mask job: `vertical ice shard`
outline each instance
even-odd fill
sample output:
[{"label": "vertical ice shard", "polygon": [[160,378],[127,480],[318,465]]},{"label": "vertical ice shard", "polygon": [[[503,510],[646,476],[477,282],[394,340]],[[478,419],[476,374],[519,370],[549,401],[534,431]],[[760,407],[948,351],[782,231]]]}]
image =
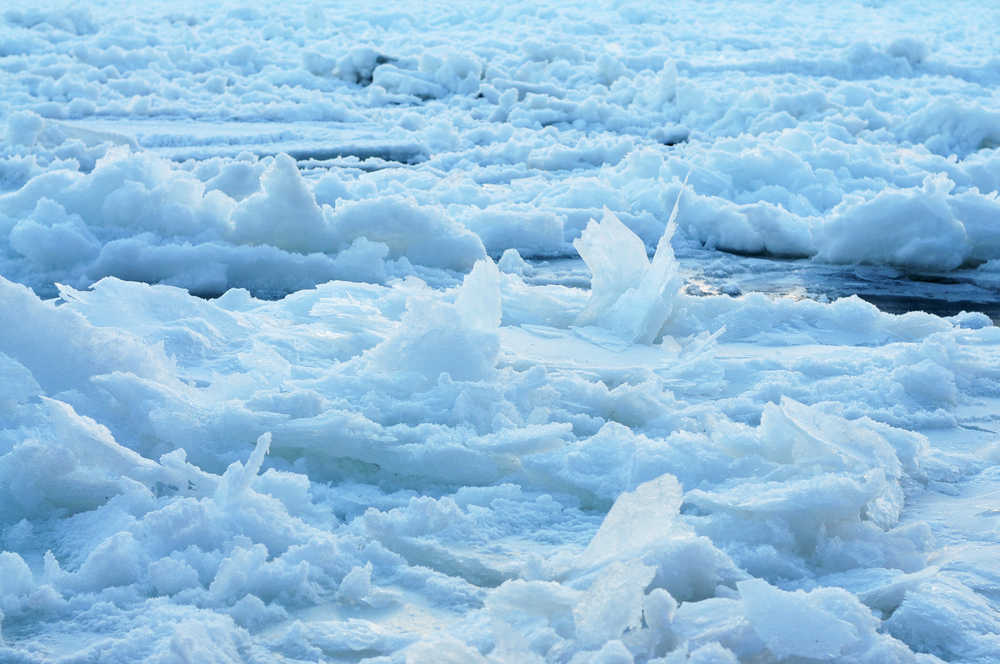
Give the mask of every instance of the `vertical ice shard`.
[{"label": "vertical ice shard", "polygon": [[587,307],[577,319],[577,325],[592,325],[608,329],[630,342],[647,344],[655,341],[673,312],[682,283],[678,264],[670,242],[675,231],[680,197],[679,195],[669,220],[659,241],[652,262],[648,259],[643,242],[607,208],[601,222],[591,221],[574,245],[592,273],[591,298]]},{"label": "vertical ice shard", "polygon": [[270,449],[271,439],[271,432],[266,432],[257,439],[255,447],[245,465],[235,461],[231,464],[222,477],[215,493],[216,500],[221,504],[233,504],[249,489],[250,485],[261,469],[265,457]]}]

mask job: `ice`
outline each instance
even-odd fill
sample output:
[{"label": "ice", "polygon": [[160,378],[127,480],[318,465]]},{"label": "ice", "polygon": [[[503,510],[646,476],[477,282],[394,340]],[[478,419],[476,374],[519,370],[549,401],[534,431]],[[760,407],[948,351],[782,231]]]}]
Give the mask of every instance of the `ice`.
[{"label": "ice", "polygon": [[632,552],[640,551],[660,539],[671,537],[682,497],[682,491],[677,479],[669,475],[664,475],[656,479],[638,486],[635,491],[623,494],[616,500],[597,533],[584,552],[582,560],[583,564],[591,565]]},{"label": "ice", "polygon": [[422,641],[406,650],[406,664],[430,664],[435,661],[444,664],[481,664],[488,661],[476,650],[456,639],[444,637],[433,641]]},{"label": "ice", "polygon": [[581,645],[585,647],[594,647],[616,641],[628,631],[637,630],[642,623],[644,591],[655,576],[655,568],[640,565],[632,566],[616,561],[602,571],[601,576],[591,585],[586,594],[574,608],[574,617]]},{"label": "ice", "polygon": [[288,155],[279,155],[260,178],[262,190],[247,197],[235,209],[231,220],[233,237],[240,244],[269,245],[290,251],[305,253],[329,247],[328,231],[322,212],[315,199],[299,172],[294,161]]},{"label": "ice", "polygon": [[230,465],[222,477],[215,491],[215,501],[225,504],[238,502],[260,470],[264,457],[268,452],[271,442],[271,433],[265,433],[258,440],[253,452],[245,465],[237,461]]},{"label": "ice", "polygon": [[510,248],[505,250],[497,264],[498,268],[505,273],[523,275],[531,269],[529,264],[523,259],[517,249]]},{"label": "ice", "polygon": [[915,650],[933,654],[945,660],[974,660],[992,657],[1000,641],[1000,626],[995,608],[982,597],[963,585],[936,581],[926,581],[905,594],[903,601],[886,623],[889,633],[913,645]]},{"label": "ice", "polygon": [[612,2],[400,3],[339,9],[308,0],[280,4],[178,1],[125,8],[100,0],[82,8],[50,0],[0,13],[0,662],[414,662],[711,663],[817,661],[986,664],[998,650],[997,432],[1000,383],[998,308],[1000,144],[993,4],[957,11],[917,0],[807,5]]},{"label": "ice", "polygon": [[609,328],[628,343],[652,343],[659,337],[663,327],[671,316],[681,283],[678,267],[670,242],[673,235],[679,202],[679,198],[651,262],[647,258],[643,242],[607,210],[600,224],[592,221],[574,245],[592,273],[591,296],[586,309],[577,317],[577,324]]},{"label": "ice", "polygon": [[[120,370],[136,372],[140,375],[158,375],[166,379],[172,369],[173,361],[164,354],[161,347],[142,345],[134,335],[112,329],[96,330],[79,314],[39,300],[27,288],[0,278],[0,284],[7,321],[0,343],[3,352],[29,369],[34,379],[50,394],[80,388],[92,375]],[[36,352],[40,348],[49,348],[47,353]]]},{"label": "ice", "polygon": [[45,123],[44,119],[36,113],[29,111],[19,111],[9,115],[7,122],[7,140],[14,145],[24,145],[29,146],[34,144]]},{"label": "ice", "polygon": [[[947,196],[954,185],[945,177],[925,180],[921,189],[910,192],[887,191],[860,205],[843,204],[844,210],[834,209],[834,218],[819,230],[820,258],[837,262],[882,262],[918,268],[948,270],[959,266],[967,257],[967,233],[948,206]],[[895,234],[906,228],[905,237]],[[904,218],[911,221],[906,224],[900,223]]]},{"label": "ice", "polygon": [[[18,554],[4,551],[0,556],[0,564],[3,568],[3,593],[5,601],[10,601],[19,596],[27,595],[34,589],[35,585],[30,568]],[[6,611],[11,611],[10,607],[5,607]]]},{"label": "ice", "polygon": [[410,373],[414,378],[413,389],[418,390],[446,374],[452,379],[460,381],[475,381],[492,377],[499,348],[497,330],[501,319],[499,283],[499,272],[491,260],[485,259],[477,264],[465,279],[456,296],[454,306],[413,298],[399,324],[397,332],[366,353],[361,361],[376,371]]},{"label": "ice", "polygon": [[60,204],[46,198],[41,198],[30,216],[18,222],[10,231],[10,247],[43,270],[56,268],[66,265],[72,265],[90,260],[96,257],[100,249],[99,243],[93,235],[86,227],[78,214],[70,216]]},{"label": "ice", "polygon": [[[481,240],[437,211],[399,196],[322,207],[290,157],[279,154],[266,168],[244,163],[250,182],[222,184],[219,177],[236,177],[233,166],[205,182],[161,159],[117,152],[100,160],[90,174],[50,171],[0,200],[0,214],[22,217],[7,229],[10,267],[37,289],[46,290],[56,280],[82,287],[103,276],[116,275],[142,281],[174,283],[196,291],[220,294],[232,286],[246,286],[266,295],[281,294],[340,276],[382,282],[392,273],[412,273],[412,264],[466,271],[485,254]],[[30,273],[43,275],[43,281],[26,276]]]},{"label": "ice", "polygon": [[387,197],[382,200],[353,203],[338,207],[329,220],[332,231],[341,243],[353,241],[360,237],[385,244],[394,258],[404,256],[416,264],[467,271],[485,255],[481,240],[434,209],[424,209],[401,197]]},{"label": "ice", "polygon": [[[772,588],[760,580],[742,582],[738,587],[754,630],[761,638],[766,646],[777,658],[782,659],[792,656],[806,657],[819,660],[834,660],[844,655],[845,649],[861,637],[856,626],[823,608],[822,600],[817,596],[815,604],[803,593],[785,593]],[[834,602],[838,599],[852,601],[844,592],[841,597],[830,596],[829,601]],[[874,629],[874,621],[869,618],[867,627]]]}]

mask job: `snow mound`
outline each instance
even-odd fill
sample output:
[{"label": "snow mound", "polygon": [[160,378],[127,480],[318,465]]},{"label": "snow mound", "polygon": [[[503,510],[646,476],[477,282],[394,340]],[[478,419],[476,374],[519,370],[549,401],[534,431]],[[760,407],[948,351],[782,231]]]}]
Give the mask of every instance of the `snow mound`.
[{"label": "snow mound", "polygon": [[[205,181],[155,156],[117,151],[99,160],[92,172],[85,174],[64,170],[49,171],[30,180],[21,190],[0,196],[0,226],[6,237],[0,261],[9,275],[49,294],[55,281],[82,288],[105,276],[182,286],[199,293],[217,295],[232,287],[245,287],[271,297],[340,277],[379,282],[412,273],[417,266],[465,272],[486,255],[480,238],[445,216],[439,208],[424,206],[402,196],[389,196],[380,200],[346,201],[334,208],[318,204],[312,186],[304,179],[292,157],[278,154],[263,170],[242,165],[253,185],[225,186],[217,181],[227,170]],[[249,192],[237,202],[224,191]]]}]

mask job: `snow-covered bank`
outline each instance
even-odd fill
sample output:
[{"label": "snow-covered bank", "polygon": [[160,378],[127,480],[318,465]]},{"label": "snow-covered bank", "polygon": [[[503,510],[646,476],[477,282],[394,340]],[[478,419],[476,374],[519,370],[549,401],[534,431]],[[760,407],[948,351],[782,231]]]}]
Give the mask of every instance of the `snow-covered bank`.
[{"label": "snow-covered bank", "polygon": [[[944,274],[963,266],[987,297],[1000,261],[1000,134],[994,5],[970,3],[965,13],[919,2],[851,2],[822,9],[799,3],[404,3],[391,6],[294,2],[273,6],[174,0],[126,8],[96,1],[81,9],[46,0],[0,14],[0,442],[0,662],[557,662],[562,663],[993,662],[1000,649],[997,512],[1000,409],[1000,333],[986,314],[889,314],[858,298],[780,297],[748,279],[701,291],[678,260],[699,261],[715,248],[743,253],[832,263]],[[538,258],[580,256],[580,275],[546,280]],[[705,280],[743,274],[728,259],[706,259]]]}]

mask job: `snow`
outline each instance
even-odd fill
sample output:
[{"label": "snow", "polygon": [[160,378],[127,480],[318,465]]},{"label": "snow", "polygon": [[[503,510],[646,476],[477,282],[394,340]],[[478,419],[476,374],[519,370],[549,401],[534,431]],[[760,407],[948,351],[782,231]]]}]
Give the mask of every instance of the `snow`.
[{"label": "snow", "polygon": [[957,9],[920,1],[841,3],[818,14],[810,4],[573,2],[339,4],[169,1],[134,6],[45,0],[0,13],[0,662],[492,662],[496,663],[993,662],[1000,647],[997,427],[1000,416],[1000,201],[1000,125],[995,4],[974,2]]}]

